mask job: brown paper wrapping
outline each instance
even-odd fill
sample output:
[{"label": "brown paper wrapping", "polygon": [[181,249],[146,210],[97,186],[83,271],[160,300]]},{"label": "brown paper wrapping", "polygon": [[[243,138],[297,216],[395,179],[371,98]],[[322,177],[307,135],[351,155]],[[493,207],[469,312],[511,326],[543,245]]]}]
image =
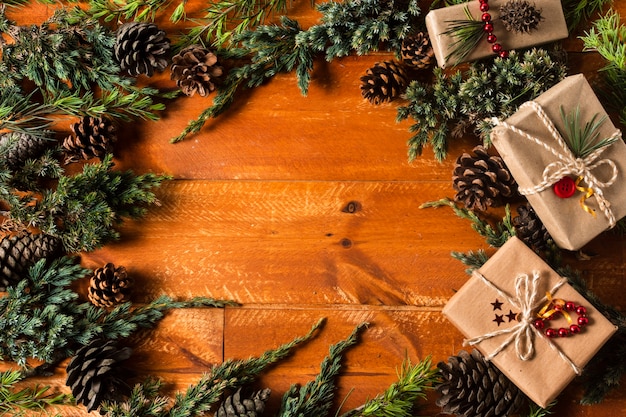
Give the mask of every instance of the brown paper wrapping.
[{"label": "brown paper wrapping", "polygon": [[[577,250],[610,226],[608,220],[600,210],[594,197],[589,198],[585,203],[597,212],[595,217],[584,211],[580,204],[581,192],[577,192],[573,197],[565,199],[558,198],[551,187],[541,192],[525,196],[558,246],[565,249]],[[493,143],[521,188],[533,187],[541,182],[543,170],[547,165],[556,160],[555,156],[542,147],[522,138],[518,134],[498,125],[492,132],[491,136]],[[567,115],[579,105],[582,124],[590,120],[595,114],[606,115],[606,113],[583,75],[569,76],[534,100],[541,105],[558,130],[563,133],[564,126],[560,113],[560,106]],[[626,145],[619,139],[601,154],[599,159],[609,159],[617,163],[618,177],[614,184],[603,189],[605,198],[610,202],[612,211],[617,221],[626,215]],[[552,137],[531,108],[524,108],[512,115],[506,122],[538,138],[545,139],[545,143],[559,149]],[[600,138],[610,137],[617,129],[607,118],[600,130]],[[607,165],[595,169],[591,172],[601,180],[608,180],[612,173]]]},{"label": "brown paper wrapping", "polygon": [[[499,43],[507,50],[525,48],[567,38],[568,32],[560,0],[540,0],[536,6],[541,8],[541,13],[544,19],[540,22],[536,29],[528,33],[522,33],[508,32],[504,27],[503,23],[497,20],[500,6],[509,0],[490,0],[490,13],[494,22],[494,33],[497,37]],[[452,50],[451,46],[456,39],[452,36],[443,34],[449,27],[450,21],[467,19],[464,8],[468,7],[471,14],[475,19],[480,20],[483,13],[479,10],[480,3],[476,0],[467,3],[436,9],[429,12],[426,17],[426,25],[438,65],[443,68],[466,61],[471,61],[493,55],[490,44],[483,38],[476,48],[464,60],[460,60],[455,56],[445,60]]]},{"label": "brown paper wrapping", "polygon": [[[492,362],[533,401],[544,408],[563,390],[576,375],[573,369],[548,344],[546,337],[537,335],[534,340],[535,353],[531,360],[523,361],[518,358],[513,343],[493,358]],[[516,313],[515,308],[477,277],[473,276],[449,301],[443,310],[443,314],[469,339],[516,325],[517,321],[509,322],[506,317],[510,310]],[[518,238],[512,237],[497,252],[494,256],[479,269],[480,273],[500,289],[511,295],[515,295],[515,278],[520,274],[528,274],[532,276],[533,271],[539,271],[541,279],[538,292],[543,295],[560,280],[560,276]],[[587,307],[589,324],[578,334],[563,338],[549,339],[581,369],[588,362],[616,330],[615,326],[569,285],[565,284],[556,291],[554,296]],[[485,357],[495,351],[509,335],[499,335],[490,339],[486,339],[475,346]],[[551,322],[551,326],[568,327],[566,319],[562,317]],[[493,321],[496,313],[504,315],[505,322],[499,326]],[[494,310],[492,303],[497,299],[503,303],[500,310]]]}]

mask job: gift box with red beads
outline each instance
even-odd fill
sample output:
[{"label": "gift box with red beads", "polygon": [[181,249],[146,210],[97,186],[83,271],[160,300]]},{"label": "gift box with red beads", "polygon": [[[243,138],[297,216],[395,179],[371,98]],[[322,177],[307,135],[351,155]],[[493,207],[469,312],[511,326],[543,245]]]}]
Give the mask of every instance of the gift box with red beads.
[{"label": "gift box with red beads", "polygon": [[565,388],[617,329],[612,323],[608,320],[518,238],[512,237],[489,259],[449,301],[443,309],[443,315],[466,336],[464,343],[478,349],[533,401],[544,408]]},{"label": "gift box with red beads", "polygon": [[503,121],[494,121],[497,125],[491,133],[491,139],[519,186],[520,193],[524,194],[557,245],[564,249],[577,250],[604,231],[615,226],[616,222],[626,215],[626,145],[621,138],[621,133],[611,122],[584,76],[580,74],[566,78],[531,102],[524,103],[515,114]]},{"label": "gift box with red beads", "polygon": [[[491,56],[507,56],[509,50],[531,47],[567,38],[568,32],[560,0],[544,0],[537,2],[522,0],[473,0],[466,3],[433,10],[426,15],[426,25],[438,65],[442,68]],[[461,28],[464,33],[472,32],[469,42],[455,27]]]}]

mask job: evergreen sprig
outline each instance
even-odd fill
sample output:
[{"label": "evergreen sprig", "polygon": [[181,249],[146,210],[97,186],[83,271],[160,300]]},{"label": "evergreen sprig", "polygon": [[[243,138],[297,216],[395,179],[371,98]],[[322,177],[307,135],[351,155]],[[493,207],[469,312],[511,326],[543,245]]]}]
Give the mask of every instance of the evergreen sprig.
[{"label": "evergreen sprig", "polygon": [[570,32],[574,31],[581,23],[589,20],[595,13],[603,10],[607,5],[611,4],[613,0],[561,0],[562,5],[566,21]]},{"label": "evergreen sprig", "polygon": [[236,93],[241,87],[254,88],[278,74],[295,70],[299,87],[303,95],[307,94],[313,68],[314,59],[318,53],[324,53],[327,62],[354,52],[360,55],[378,49],[383,45],[390,49],[399,50],[402,41],[412,30],[415,19],[421,12],[417,0],[400,1],[396,0],[352,0],[344,2],[332,1],[319,5],[318,9],[322,14],[321,23],[303,31],[298,22],[285,16],[281,17],[281,25],[262,25],[253,29],[245,30],[235,36],[231,46],[217,51],[217,55],[223,59],[237,62],[218,90],[212,106],[206,109],[194,120],[190,121],[181,134],[171,140],[174,142],[181,141],[190,134],[199,132],[206,122],[224,112],[233,101]]},{"label": "evergreen sprig", "polygon": [[458,61],[463,61],[477,46],[485,34],[484,28],[484,23],[473,18],[468,7],[464,7],[464,11],[467,19],[449,21],[449,28],[443,34],[456,38],[451,44],[452,49],[450,53],[446,56],[446,60],[452,57],[456,57]]},{"label": "evergreen sprig", "polygon": [[470,127],[485,143],[489,143],[489,135],[493,126],[491,121],[493,117],[507,117],[515,112],[521,104],[536,97],[563,79],[566,73],[565,65],[554,60],[545,49],[533,49],[522,53],[513,50],[507,59],[498,58],[472,63],[469,69],[465,71],[459,70],[449,75],[441,69],[434,69],[435,81],[431,84],[425,84],[414,80],[408,86],[405,94],[408,104],[398,108],[397,121],[412,119],[416,122],[409,128],[413,135],[408,142],[408,152],[409,160],[414,160],[429,143],[432,147],[436,158],[441,161],[446,158],[449,137],[460,137]]},{"label": "evergreen sprig", "polygon": [[431,356],[430,356],[414,365],[407,359],[403,362],[402,367],[398,375],[398,380],[394,383],[383,393],[369,400],[364,405],[346,413],[340,417],[411,417],[415,415],[415,409],[417,401],[426,399],[426,390],[433,389],[440,380],[438,370],[432,366]]},{"label": "evergreen sprig", "polygon": [[584,158],[597,150],[610,145],[618,140],[618,137],[604,138],[598,141],[599,134],[599,130],[602,125],[609,117],[605,115],[599,118],[599,114],[596,114],[582,126],[580,118],[580,106],[578,106],[569,114],[565,114],[562,105],[560,109],[560,114],[565,126],[566,133],[565,137],[572,152],[578,158]]},{"label": "evergreen sprig", "polygon": [[[156,17],[173,4],[174,0],[88,0],[88,6],[84,12],[86,16],[96,19],[101,19],[106,22],[139,21],[154,21]],[[188,0],[180,0],[175,8],[170,15],[170,20],[175,23],[185,18],[185,6]]]},{"label": "evergreen sprig", "polygon": [[60,393],[56,394],[50,393],[50,386],[41,386],[27,387],[22,389],[18,389],[14,386],[25,377],[19,370],[10,370],[0,373],[0,415],[10,415],[14,417],[19,417],[23,415],[28,411],[32,412],[37,411],[43,412],[46,408],[56,405],[68,404],[72,403],[72,399],[71,395]]},{"label": "evergreen sprig", "polygon": [[278,417],[323,417],[328,415],[332,406],[335,390],[335,380],[341,369],[341,365],[345,351],[357,343],[359,334],[369,325],[366,323],[362,323],[357,326],[347,338],[330,347],[329,354],[322,362],[320,372],[314,380],[309,382],[301,387],[297,385],[292,385],[288,391],[284,394],[278,414]]}]

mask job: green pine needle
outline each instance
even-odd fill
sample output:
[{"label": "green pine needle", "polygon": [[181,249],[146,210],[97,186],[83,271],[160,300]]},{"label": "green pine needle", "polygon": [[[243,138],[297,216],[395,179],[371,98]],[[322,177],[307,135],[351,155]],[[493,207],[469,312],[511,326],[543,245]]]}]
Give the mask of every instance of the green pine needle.
[{"label": "green pine needle", "polygon": [[566,115],[562,106],[560,108],[560,115],[565,125],[566,133],[565,138],[573,154],[578,158],[584,158],[597,150],[608,146],[616,142],[618,139],[617,137],[605,138],[598,141],[599,131],[602,124],[609,118],[605,115],[599,118],[599,114],[596,114],[582,126],[580,118],[580,107],[579,105],[569,113],[571,114]]},{"label": "green pine needle", "polygon": [[452,51],[446,56],[446,60],[452,57],[456,57],[459,62],[464,60],[471,52],[475,50],[486,32],[483,30],[484,22],[474,19],[470,12],[467,6],[464,9],[467,19],[463,20],[446,21],[450,24],[449,28],[442,33],[457,39],[451,43]]},{"label": "green pine needle", "polygon": [[36,411],[43,412],[50,406],[68,404],[74,403],[71,395],[61,393],[55,394],[50,393],[50,387],[46,386],[37,386],[24,388],[17,390],[14,385],[25,377],[21,371],[10,370],[0,373],[0,415],[10,415],[16,417],[21,415],[29,411],[32,412]]}]

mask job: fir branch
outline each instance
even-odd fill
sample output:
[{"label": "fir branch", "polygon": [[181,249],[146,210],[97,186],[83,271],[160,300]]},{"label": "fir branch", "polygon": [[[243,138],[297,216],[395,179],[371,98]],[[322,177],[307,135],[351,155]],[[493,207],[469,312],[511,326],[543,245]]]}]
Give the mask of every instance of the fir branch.
[{"label": "fir branch", "polygon": [[521,104],[536,97],[563,79],[566,72],[565,65],[554,61],[546,50],[534,49],[521,53],[513,51],[507,59],[497,58],[490,60],[472,63],[469,69],[463,72],[459,71],[449,75],[439,68],[434,70],[435,80],[433,84],[424,84],[413,80],[408,87],[405,94],[408,104],[398,108],[397,120],[401,121],[411,118],[416,122],[409,128],[413,134],[408,143],[408,154],[411,161],[421,154],[425,146],[430,143],[437,159],[442,161],[447,155],[448,138],[461,136],[467,126],[473,126],[474,133],[478,134],[487,145],[489,141],[489,134],[493,126],[490,120],[494,117],[505,118],[514,113]]},{"label": "fir branch", "polygon": [[527,417],[546,417],[551,414],[553,409],[557,402],[556,400],[550,403],[544,408],[537,405],[533,402],[529,400],[529,407],[530,409]]},{"label": "fir branch", "polygon": [[409,417],[414,416],[414,409],[417,401],[426,399],[426,390],[432,389],[440,381],[437,369],[432,367],[432,362],[430,356],[415,365],[412,364],[408,358],[403,362],[402,367],[398,375],[398,381],[394,383],[383,393],[368,401],[363,405],[357,409],[345,413],[340,417]]},{"label": "fir branch", "polygon": [[443,32],[444,35],[452,36],[457,39],[451,45],[452,49],[450,53],[446,56],[446,60],[452,57],[457,57],[457,61],[463,61],[477,46],[485,34],[483,27],[484,23],[473,18],[467,6],[464,9],[466,20],[458,20],[448,21],[450,28]]},{"label": "fir branch", "polygon": [[599,129],[604,122],[608,119],[608,116],[599,117],[599,114],[596,114],[582,126],[580,118],[580,106],[578,106],[568,115],[565,114],[562,106],[560,108],[560,114],[565,126],[567,142],[574,155],[578,158],[584,158],[597,150],[610,145],[617,141],[617,137],[603,139],[598,142]]},{"label": "fir branch", "polygon": [[15,370],[11,370],[0,373],[0,415],[9,415],[16,416],[21,415],[27,411],[38,411],[43,412],[47,407],[55,405],[69,404],[73,402],[71,395],[61,393],[57,394],[51,394],[49,386],[39,386],[29,387],[17,390],[14,385],[25,377],[22,372]]},{"label": "fir branch", "polygon": [[280,410],[278,414],[279,417],[323,417],[328,415],[334,397],[335,385],[334,380],[338,376],[345,351],[357,343],[359,334],[368,327],[368,323],[363,323],[358,325],[348,337],[348,338],[330,347],[329,354],[322,362],[320,372],[315,379],[301,387],[293,384],[289,391],[283,396]]},{"label": "fir branch", "polygon": [[469,275],[471,275],[473,271],[480,268],[489,258],[485,251],[481,249],[477,251],[470,251],[466,253],[454,251],[451,254],[452,257],[460,261],[464,264],[468,266],[465,272]]},{"label": "fir branch", "polygon": [[613,0],[561,0],[565,17],[570,33],[574,31],[582,22],[588,21],[593,14],[602,10],[608,5],[612,3]]},{"label": "fir branch", "polygon": [[[173,0],[88,0],[88,7],[84,12],[85,15],[95,19],[101,19],[106,22],[139,21],[154,21],[157,16],[172,5]],[[170,16],[170,21],[175,23],[185,18],[185,6],[188,0],[180,0]]]},{"label": "fir branch", "polygon": [[159,396],[159,391],[162,385],[161,380],[150,378],[143,382],[134,386],[127,401],[123,402],[110,402],[106,401],[101,404],[100,409],[101,413],[109,417],[164,417],[167,413],[167,406],[170,398],[163,396]]},{"label": "fir branch", "polygon": [[0,88],[0,130],[5,130],[24,133],[36,136],[41,136],[51,124],[52,120],[49,116],[52,110],[50,106],[43,104],[38,104],[31,101],[34,92],[25,97],[22,93],[21,89],[13,85]]}]

